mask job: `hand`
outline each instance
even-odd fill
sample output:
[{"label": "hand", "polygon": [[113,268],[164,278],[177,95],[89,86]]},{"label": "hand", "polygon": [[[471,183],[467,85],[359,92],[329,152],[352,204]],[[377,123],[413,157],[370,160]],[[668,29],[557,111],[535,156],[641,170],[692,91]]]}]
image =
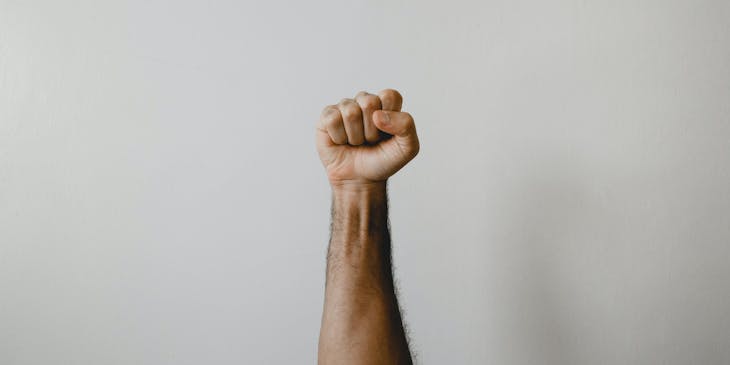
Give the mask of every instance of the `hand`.
[{"label": "hand", "polygon": [[342,99],[339,104],[325,107],[317,124],[316,139],[318,153],[333,187],[343,185],[366,185],[385,181],[415,157],[419,150],[419,143],[413,119],[410,114],[400,111],[402,104],[402,97],[396,90],[386,89],[375,95],[364,92],[358,93],[354,99]]}]

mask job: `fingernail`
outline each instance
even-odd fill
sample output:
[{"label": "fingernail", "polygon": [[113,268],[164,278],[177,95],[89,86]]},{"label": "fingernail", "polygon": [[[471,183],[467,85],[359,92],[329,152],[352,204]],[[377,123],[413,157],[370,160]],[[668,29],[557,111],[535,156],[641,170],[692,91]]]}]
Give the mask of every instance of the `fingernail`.
[{"label": "fingernail", "polygon": [[388,112],[384,111],[381,111],[380,113],[381,117],[380,119],[383,124],[387,123],[390,121],[390,117]]}]

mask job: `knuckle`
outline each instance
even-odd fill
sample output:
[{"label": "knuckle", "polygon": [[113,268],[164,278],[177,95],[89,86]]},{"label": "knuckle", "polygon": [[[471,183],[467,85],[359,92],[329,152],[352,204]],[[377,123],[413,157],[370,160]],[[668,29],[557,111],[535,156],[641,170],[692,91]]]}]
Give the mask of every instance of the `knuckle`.
[{"label": "knuckle", "polygon": [[336,127],[339,123],[339,118],[337,118],[331,117],[333,118],[328,118],[324,119],[323,123],[327,128]]},{"label": "knuckle", "polygon": [[321,112],[321,115],[323,118],[332,114],[337,111],[337,107],[334,105],[328,105],[324,107]]},{"label": "knuckle", "polygon": [[358,117],[362,113],[358,105],[350,100],[345,103],[341,103],[340,107],[340,111],[342,115],[342,117],[346,120]]},{"label": "knuckle", "polygon": [[381,108],[381,105],[380,100],[377,96],[369,94],[369,95],[362,96],[362,97],[358,99],[358,103],[360,104],[361,108],[369,110],[376,110]]},{"label": "knuckle", "polygon": [[328,127],[332,127],[337,125],[341,119],[339,112],[335,109],[325,113],[324,113],[321,119],[324,126]]},{"label": "knuckle", "polygon": [[341,117],[338,109],[333,105],[327,105],[322,111],[320,118],[320,125],[325,128],[331,127],[336,125]]},{"label": "knuckle", "polygon": [[393,89],[386,89],[381,92],[381,96],[384,100],[385,101],[396,103],[402,101],[402,96],[397,90]]},{"label": "knuckle", "polygon": [[353,99],[347,98],[342,98],[338,104],[340,106],[348,105],[353,103]]}]

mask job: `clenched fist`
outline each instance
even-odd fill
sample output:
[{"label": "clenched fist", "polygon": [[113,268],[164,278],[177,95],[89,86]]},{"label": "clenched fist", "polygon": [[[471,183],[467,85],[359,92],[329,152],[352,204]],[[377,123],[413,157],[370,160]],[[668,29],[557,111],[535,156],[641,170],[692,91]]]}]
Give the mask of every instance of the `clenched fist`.
[{"label": "clenched fist", "polygon": [[317,150],[332,185],[353,184],[383,182],[413,159],[419,151],[419,143],[414,122],[410,114],[400,111],[402,104],[402,97],[396,90],[386,89],[375,95],[364,92],[358,93],[354,99],[342,99],[338,104],[325,107],[317,124],[316,137]]}]

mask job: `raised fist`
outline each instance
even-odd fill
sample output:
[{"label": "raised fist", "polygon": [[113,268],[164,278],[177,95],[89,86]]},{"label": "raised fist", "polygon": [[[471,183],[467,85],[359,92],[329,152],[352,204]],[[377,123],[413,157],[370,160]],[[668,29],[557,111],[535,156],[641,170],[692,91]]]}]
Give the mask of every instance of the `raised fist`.
[{"label": "raised fist", "polygon": [[402,97],[396,90],[386,89],[375,95],[364,92],[358,93],[354,99],[342,99],[338,104],[325,107],[317,124],[316,137],[317,150],[332,185],[383,182],[412,160],[419,151],[419,143],[413,118],[408,113],[400,111],[402,104]]}]

